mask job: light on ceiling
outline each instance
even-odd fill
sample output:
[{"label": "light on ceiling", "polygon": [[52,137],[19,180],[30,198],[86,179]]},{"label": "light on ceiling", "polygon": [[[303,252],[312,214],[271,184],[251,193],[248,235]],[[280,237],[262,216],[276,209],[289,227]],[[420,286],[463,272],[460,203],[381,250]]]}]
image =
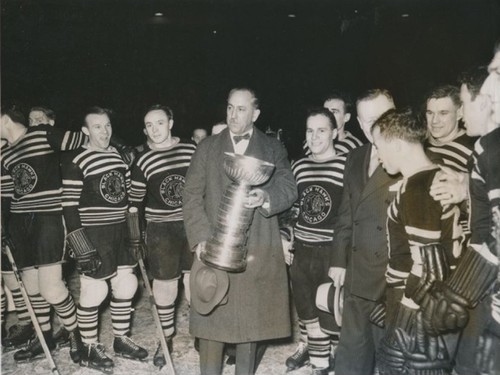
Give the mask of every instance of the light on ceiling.
[{"label": "light on ceiling", "polygon": [[289,18],[296,18],[296,14],[291,13],[286,16]]},{"label": "light on ceiling", "polygon": [[153,15],[156,17],[163,17],[164,14],[162,12],[158,12]]}]

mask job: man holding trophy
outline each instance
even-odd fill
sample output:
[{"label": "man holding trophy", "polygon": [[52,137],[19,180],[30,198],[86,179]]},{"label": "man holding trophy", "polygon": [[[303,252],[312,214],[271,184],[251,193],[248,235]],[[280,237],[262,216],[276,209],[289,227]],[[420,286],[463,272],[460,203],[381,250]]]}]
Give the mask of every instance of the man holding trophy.
[{"label": "man holding trophy", "polygon": [[194,155],[186,177],[183,198],[184,219],[189,244],[197,255],[191,272],[191,292],[190,333],[200,339],[200,374],[221,374],[224,343],[236,344],[236,374],[254,374],[257,342],[289,336],[291,332],[287,276],[279,230],[277,214],[289,208],[297,198],[296,184],[290,168],[286,151],[279,141],[267,136],[253,125],[260,113],[258,100],[253,90],[246,88],[237,88],[230,91],[227,106],[227,129],[201,143]]}]

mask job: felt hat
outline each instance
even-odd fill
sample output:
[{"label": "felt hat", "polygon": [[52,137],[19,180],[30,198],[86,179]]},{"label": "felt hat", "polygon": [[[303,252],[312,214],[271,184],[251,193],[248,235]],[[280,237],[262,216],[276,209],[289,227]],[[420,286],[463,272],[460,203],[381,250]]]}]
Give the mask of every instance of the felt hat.
[{"label": "felt hat", "polygon": [[218,305],[228,302],[226,297],[229,287],[229,279],[226,271],[223,271],[206,265],[199,260],[195,258],[191,271],[190,278],[191,300],[191,305],[200,315],[207,315],[213,311]]},{"label": "felt hat", "polygon": [[316,304],[317,308],[321,310],[329,313],[334,315],[335,320],[338,326],[341,327],[342,321],[343,299],[344,298],[343,291],[343,286],[336,288],[333,284],[333,282],[328,282],[320,285],[317,290],[316,297]]}]

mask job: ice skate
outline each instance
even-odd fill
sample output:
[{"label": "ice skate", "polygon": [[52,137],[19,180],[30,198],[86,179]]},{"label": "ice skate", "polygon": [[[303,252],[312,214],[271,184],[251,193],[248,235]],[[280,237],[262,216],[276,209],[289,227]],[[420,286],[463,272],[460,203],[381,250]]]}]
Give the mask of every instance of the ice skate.
[{"label": "ice skate", "polygon": [[3,352],[11,351],[24,346],[34,335],[34,329],[31,323],[23,325],[17,324],[10,327],[6,336],[2,336],[2,346],[4,346]]},{"label": "ice skate", "polygon": [[148,356],[148,352],[143,348],[134,343],[128,336],[124,335],[122,336],[115,336],[113,346],[116,355],[129,359],[142,361],[144,359]]},{"label": "ice skate", "polygon": [[[29,362],[40,358],[44,358],[45,356],[42,345],[38,337],[34,336],[29,342],[25,348],[18,351],[14,354],[14,360],[19,363]],[[56,347],[54,340],[53,340],[51,332],[43,332],[43,335],[48,348],[52,352]]]},{"label": "ice skate", "polygon": [[105,354],[105,350],[103,345],[99,343],[93,343],[91,344],[84,344],[84,349],[81,356],[80,365],[84,367],[88,367],[102,372],[106,374],[113,374],[114,361]]},{"label": "ice skate", "polygon": [[287,372],[295,370],[300,368],[308,364],[309,364],[309,357],[307,344],[303,343],[299,343],[295,353],[288,357],[285,363],[287,367]]}]

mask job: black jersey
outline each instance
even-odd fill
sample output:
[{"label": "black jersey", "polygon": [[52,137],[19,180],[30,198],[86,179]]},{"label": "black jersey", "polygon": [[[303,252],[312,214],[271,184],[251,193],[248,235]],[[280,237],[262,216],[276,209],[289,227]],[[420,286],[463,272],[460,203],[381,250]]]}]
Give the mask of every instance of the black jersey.
[{"label": "black jersey", "polygon": [[386,274],[387,284],[393,287],[403,288],[411,270],[419,256],[419,248],[426,245],[439,244],[443,247],[448,261],[453,268],[461,252],[461,244],[463,239],[462,230],[458,222],[460,212],[458,206],[454,205],[443,206],[429,195],[429,191],[438,168],[432,168],[417,173],[402,181],[400,188],[395,198],[388,208],[388,218],[387,223],[389,262]]},{"label": "black jersey", "polygon": [[320,245],[330,243],[333,239],[333,223],[339,207],[343,189],[343,178],[346,159],[346,155],[339,155],[330,160],[322,162],[316,162],[308,157],[300,159],[292,164],[292,170],[297,183],[298,191],[298,198],[299,214],[297,222],[294,229],[295,237],[302,242]]},{"label": "black jersey", "polygon": [[73,231],[81,227],[109,225],[124,222],[128,204],[128,191],[130,187],[130,172],[127,165],[116,150],[110,146],[109,151],[99,151],[82,147],[61,157],[61,166],[63,178],[63,201],[64,215],[68,231]]},{"label": "black jersey", "polygon": [[60,151],[74,149],[82,145],[86,139],[84,133],[65,131],[46,124],[27,128],[27,133],[14,144],[3,151],[2,160],[3,173],[2,180],[2,191],[11,192],[11,213],[42,212],[58,212],[62,211],[61,198],[62,186],[59,165]]},{"label": "black jersey", "polygon": [[190,141],[181,141],[169,149],[161,150],[155,150],[148,147],[141,153],[137,157],[133,167],[131,175],[132,181],[130,197],[130,201],[131,205],[139,207],[145,199],[145,217],[147,221],[160,222],[164,222],[179,221],[183,220],[182,211],[182,194],[185,182],[185,176],[196,148],[195,144]]},{"label": "black jersey", "polygon": [[[492,216],[492,210],[500,208],[500,128],[498,128],[479,139],[475,146],[473,157],[473,165],[470,183],[471,215],[471,225],[472,231],[471,244],[479,244],[491,242],[491,229],[493,225]],[[500,254],[495,255],[500,256]]]}]

